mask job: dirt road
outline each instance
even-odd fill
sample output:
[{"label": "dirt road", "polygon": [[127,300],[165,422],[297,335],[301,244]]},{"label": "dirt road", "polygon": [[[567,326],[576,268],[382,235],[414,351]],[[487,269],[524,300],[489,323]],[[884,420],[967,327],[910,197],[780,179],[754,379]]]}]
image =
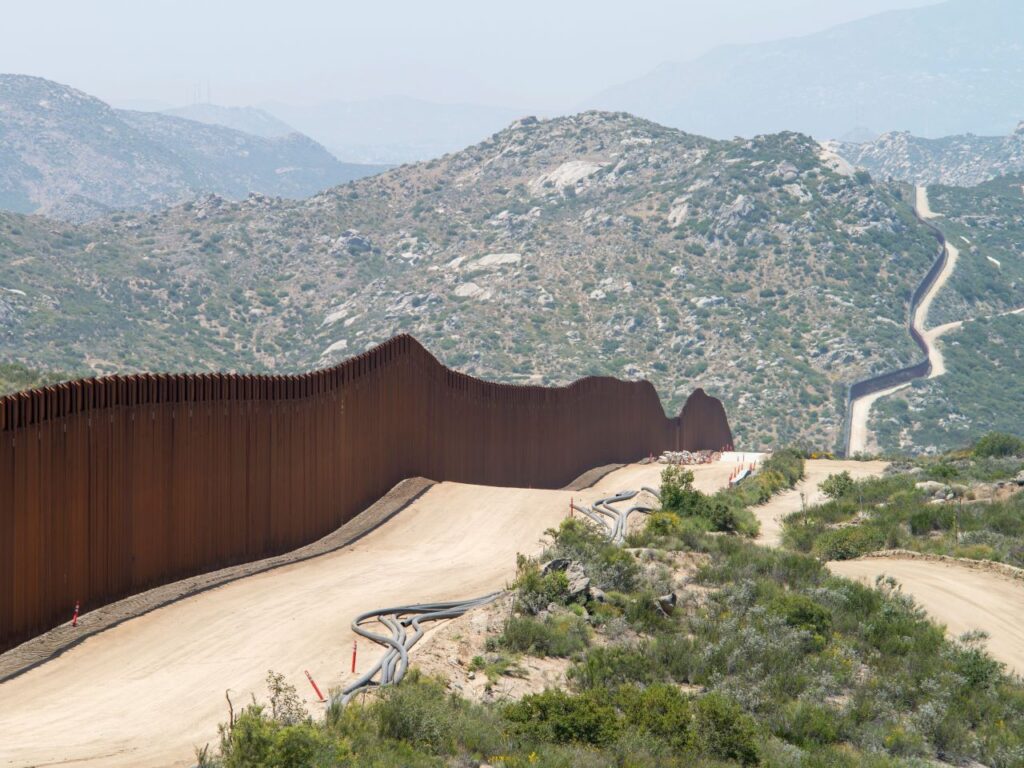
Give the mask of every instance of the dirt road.
[{"label": "dirt road", "polygon": [[1024,675],[1024,586],[1021,582],[1002,575],[948,563],[914,559],[867,558],[860,560],[832,562],[827,565],[834,573],[873,585],[876,577],[883,574],[894,577],[908,594],[936,620],[945,625],[950,635],[957,636],[970,630],[982,629],[990,634],[987,647],[993,657],[1003,662],[1014,672]]},{"label": "dirt road", "polygon": [[[194,745],[216,742],[216,724],[226,719],[225,689],[230,689],[237,710],[254,694],[264,696],[263,681],[269,668],[284,674],[317,710],[303,670],[309,670],[324,692],[355,677],[347,672],[354,639],[348,624],[358,612],[388,605],[477,596],[505,586],[514,575],[516,553],[537,553],[544,530],[557,525],[567,513],[571,497],[588,504],[611,491],[658,482],[661,465],[623,467],[586,491],[548,491],[440,483],[406,509],[351,546],[327,555],[246,578],[146,614],[86,640],[52,661],[0,685],[0,766],[192,766]],[[699,486],[710,491],[726,483],[732,466],[712,465],[696,468]],[[379,647],[359,638],[360,670],[380,653]]]},{"label": "dirt road", "polygon": [[[927,329],[929,311],[936,296],[952,275],[959,257],[959,250],[946,240],[946,261],[941,271],[918,305],[911,320],[912,325],[924,339],[931,367],[928,379],[943,375],[946,371],[944,358],[937,342],[942,335],[959,326],[955,323],[949,323],[930,330]],[[850,430],[847,450],[848,456],[865,452],[875,447],[868,425],[872,406],[877,400],[891,395],[910,386],[909,381],[859,398],[851,403]],[[918,186],[916,190],[915,208],[922,219],[930,219],[938,216],[930,208],[926,187]]]},{"label": "dirt road", "polygon": [[752,508],[762,527],[756,542],[768,546],[781,546],[782,521],[786,516],[800,510],[803,504],[809,506],[820,503],[826,498],[819,488],[820,483],[830,475],[848,471],[855,480],[880,475],[889,463],[881,461],[829,460],[808,460],[805,464],[805,478],[792,490],[778,494],[765,504]]}]

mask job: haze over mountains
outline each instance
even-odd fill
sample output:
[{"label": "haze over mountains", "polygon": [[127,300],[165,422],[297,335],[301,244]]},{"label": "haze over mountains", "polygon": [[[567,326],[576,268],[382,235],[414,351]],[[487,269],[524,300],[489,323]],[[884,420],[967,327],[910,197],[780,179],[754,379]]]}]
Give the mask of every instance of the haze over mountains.
[{"label": "haze over mountains", "polygon": [[952,0],[937,5],[879,14],[801,38],[719,48],[692,61],[664,65],[648,75],[608,90],[586,101],[584,106],[625,111],[696,133],[723,138],[795,129],[822,138],[841,138],[864,127],[877,132],[903,130],[929,137],[968,133],[1006,135],[1019,123],[1024,97],[1024,4],[1014,0]]},{"label": "haze over mountains", "polygon": [[292,105],[278,102],[261,105],[264,110],[316,139],[340,158],[357,162],[395,164],[425,160],[462,149],[485,138],[507,126],[511,121],[526,114],[525,110],[469,104],[443,104],[412,98],[394,97],[352,102],[336,101],[310,105]]},{"label": "haze over mountains", "polygon": [[0,75],[0,208],[80,221],[119,209],[154,209],[213,192],[236,200],[252,192],[299,198],[328,187],[375,172],[380,168],[341,163],[316,142],[298,133],[267,139],[215,125],[209,125],[164,114],[115,110],[97,99],[72,88],[40,78],[16,75]]}]

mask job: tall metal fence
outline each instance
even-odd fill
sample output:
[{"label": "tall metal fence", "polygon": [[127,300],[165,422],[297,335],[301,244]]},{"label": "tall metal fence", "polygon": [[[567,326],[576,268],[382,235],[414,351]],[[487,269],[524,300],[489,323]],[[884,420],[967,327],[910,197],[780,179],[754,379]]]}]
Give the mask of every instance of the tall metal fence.
[{"label": "tall metal fence", "polygon": [[400,336],[335,367],[298,376],[202,375],[129,375],[77,381],[0,398],[0,651],[68,619],[77,599],[85,611],[140,591],[210,570],[289,551],[325,535],[368,506],[401,479],[412,476],[495,485],[558,488],[589,467],[637,459],[665,449],[720,449],[732,440],[722,403],[697,389],[677,418],[667,418],[651,384],[588,377],[561,389],[488,383],[445,368],[411,336]]}]

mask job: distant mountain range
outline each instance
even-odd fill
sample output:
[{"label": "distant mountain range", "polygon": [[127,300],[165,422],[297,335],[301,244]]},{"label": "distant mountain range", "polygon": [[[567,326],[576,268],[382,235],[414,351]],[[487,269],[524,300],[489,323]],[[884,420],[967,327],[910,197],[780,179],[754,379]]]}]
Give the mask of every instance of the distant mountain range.
[{"label": "distant mountain range", "polygon": [[299,131],[265,111],[255,107],[227,107],[209,103],[199,103],[176,108],[160,110],[166,114],[207,124],[222,126],[263,138],[280,138]]},{"label": "distant mountain range", "polygon": [[1024,172],[1024,122],[1013,134],[1006,136],[978,136],[971,134],[931,139],[917,137],[907,132],[887,133],[867,143],[827,142],[829,148],[842,156],[852,164],[869,171],[872,175],[882,178],[891,178],[916,184],[941,184],[957,186],[972,186],[1004,175]]},{"label": "distant mountain range", "polygon": [[758,44],[722,47],[692,61],[665,65],[645,76],[597,95],[582,106],[626,111],[686,130],[718,137],[746,136],[795,129],[827,140],[865,132],[864,125],[875,131],[907,130],[917,135],[935,137],[969,132],[990,135],[1007,134],[1018,122],[1024,97],[1024,4],[1018,0],[954,0],[936,5],[880,14],[804,37]]},{"label": "distant mountain range", "polygon": [[0,208],[78,221],[122,209],[154,209],[212,193],[238,200],[252,192],[299,199],[329,187],[380,171],[379,167],[341,163],[318,143],[298,133],[266,138],[164,114],[116,110],[100,100],[72,88],[40,78],[18,75],[0,75]]}]

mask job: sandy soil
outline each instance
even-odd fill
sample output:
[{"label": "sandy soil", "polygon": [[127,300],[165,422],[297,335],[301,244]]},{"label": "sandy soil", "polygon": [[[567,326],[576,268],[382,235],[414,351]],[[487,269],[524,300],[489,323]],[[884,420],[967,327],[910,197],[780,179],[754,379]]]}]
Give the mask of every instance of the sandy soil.
[{"label": "sandy soil", "polygon": [[883,574],[894,577],[903,587],[934,619],[945,625],[949,634],[954,637],[971,630],[982,629],[990,634],[987,647],[993,657],[1007,664],[1009,669],[1019,674],[1024,673],[1024,586],[1020,582],[998,574],[979,571],[949,563],[909,559],[868,558],[861,560],[832,562],[827,565],[834,573],[873,585],[876,577]]},{"label": "sandy soil", "polygon": [[[504,587],[514,575],[516,553],[537,553],[544,530],[557,525],[568,512],[570,497],[589,504],[609,491],[658,483],[661,465],[623,467],[585,491],[528,490],[440,483],[405,510],[351,546],[334,553],[243,579],[141,616],[91,638],[52,661],[0,685],[0,766],[60,765],[91,766],[184,766],[193,764],[193,746],[216,742],[216,723],[226,720],[225,690],[230,688],[237,710],[255,694],[262,697],[267,669],[276,670],[308,697],[311,712],[319,711],[303,671],[308,669],[324,692],[355,677],[348,673],[354,636],[348,625],[356,613],[388,605],[476,596]],[[699,486],[710,491],[725,484],[733,467],[719,464],[695,468]],[[359,669],[378,657],[379,647],[359,638]]]},{"label": "sandy soil", "polygon": [[781,546],[782,521],[786,516],[800,510],[803,504],[809,506],[820,503],[826,498],[819,488],[820,483],[831,475],[848,471],[854,479],[880,476],[889,463],[880,461],[828,460],[808,460],[805,465],[805,478],[792,490],[778,494],[765,504],[752,508],[762,527],[756,542],[768,546]]},{"label": "sandy soil", "polygon": [[854,455],[867,452],[877,447],[868,428],[868,423],[871,409],[876,401],[891,395],[910,386],[910,383],[904,383],[858,398],[851,403],[851,423],[847,455]]},{"label": "sandy soil", "polygon": [[923,219],[930,219],[938,217],[940,215],[933,212],[930,208],[929,200],[926,186],[917,186],[915,204],[918,214]]},{"label": "sandy soil", "polygon": [[[653,463],[628,465],[607,475],[596,483],[592,489],[600,493],[608,494],[627,489],[638,489],[645,485],[655,489],[659,487],[661,474],[666,465]],[[713,493],[727,485],[730,475],[737,465],[726,461],[711,464],[693,465],[686,467],[694,473],[694,487],[705,493]]]}]

